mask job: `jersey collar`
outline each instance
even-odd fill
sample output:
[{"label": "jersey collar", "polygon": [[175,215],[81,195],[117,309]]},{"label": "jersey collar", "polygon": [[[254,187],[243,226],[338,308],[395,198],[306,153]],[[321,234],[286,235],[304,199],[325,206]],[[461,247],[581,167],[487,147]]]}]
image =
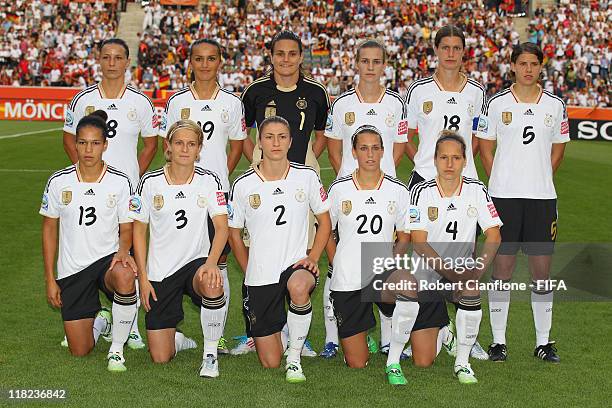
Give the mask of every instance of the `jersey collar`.
[{"label": "jersey collar", "polygon": [[441,91],[446,92],[454,92],[461,93],[467,84],[468,80],[467,76],[463,73],[460,72],[461,77],[462,75],[463,80],[463,84],[460,90],[458,91],[447,91],[438,80],[436,75],[435,72],[432,76],[432,77],[435,83]]},{"label": "jersey collar", "polygon": [[457,189],[452,195],[448,196],[444,196],[443,190],[441,188],[438,179],[437,175],[435,178],[436,184],[436,186],[441,198],[450,198],[460,196],[464,182],[464,178],[462,175],[461,178],[460,183]]},{"label": "jersey collar", "polygon": [[[522,103],[531,104],[531,102],[523,102],[519,99],[517,94],[514,91],[514,85],[513,83],[510,87],[510,91],[516,102],[517,103]],[[543,90],[540,84],[535,84],[537,85],[539,89],[539,93],[536,101],[535,104],[538,104],[541,99],[543,92]]]},{"label": "jersey collar", "polygon": [[[356,96],[357,96],[360,103],[367,103],[369,102],[365,102],[359,90],[358,86],[356,86],[355,89]],[[381,102],[384,97],[386,93],[386,88],[383,87],[382,91],[379,97],[375,103],[377,104]]]},{"label": "jersey collar", "polygon": [[[358,180],[357,175],[357,168],[352,174],[352,180],[357,190],[371,190],[362,188]],[[380,178],[376,184],[376,187],[372,190],[379,190],[381,186],[384,179],[385,174],[381,170],[381,173]]]},{"label": "jersey collar", "polygon": [[220,91],[220,87],[218,83],[216,84],[216,88],[212,95],[210,99],[208,99],[200,98],[195,88],[195,81],[189,85],[189,88],[195,100],[215,100],[217,96]]},{"label": "jersey collar", "polygon": [[[108,164],[104,163],[103,168],[99,176],[95,182],[92,183],[100,183],[106,173],[107,169],[107,165]],[[75,165],[76,170],[77,180],[80,182],[84,182],[80,172],[79,163],[78,161]]]},{"label": "jersey collar", "polygon": [[[260,170],[259,168],[259,164],[255,165],[256,164],[252,164],[251,168],[252,167],[254,171],[263,182],[267,182],[268,181]],[[277,180],[273,180],[273,181],[277,181],[284,180],[286,179],[291,166],[288,164],[286,169],[281,179]]]},{"label": "jersey collar", "polygon": [[276,89],[282,92],[291,92],[297,89],[299,84],[302,79],[302,73],[300,73],[297,81],[296,84],[291,87],[282,87],[276,83],[273,71],[270,74],[270,78]]},{"label": "jersey collar", "polygon": [[195,174],[195,165],[192,172],[192,173],[186,182],[187,183],[182,184],[178,184],[173,181],[169,173],[168,169],[168,165],[166,163],[163,168],[164,176],[168,185],[182,185],[191,184]]},{"label": "jersey collar", "polygon": [[109,98],[106,94],[102,86],[100,81],[97,85],[97,88],[102,99],[121,99],[123,96],[127,88],[127,85],[124,83],[120,93],[119,92],[119,96],[116,98]]}]

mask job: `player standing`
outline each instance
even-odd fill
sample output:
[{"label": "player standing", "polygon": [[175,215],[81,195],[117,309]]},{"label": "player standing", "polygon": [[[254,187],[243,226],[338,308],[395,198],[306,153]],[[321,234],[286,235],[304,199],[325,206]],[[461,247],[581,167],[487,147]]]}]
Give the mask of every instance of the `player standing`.
[{"label": "player standing", "polygon": [[[80,120],[76,127],[76,163],[53,174],[47,183],[41,205],[40,214],[44,216],[42,230],[44,263],[47,297],[50,304],[61,309],[67,341],[71,354],[78,356],[85,356],[94,348],[99,336],[111,334],[112,342],[107,358],[109,371],[126,371],[123,347],[128,338],[137,309],[135,281],[136,265],[129,253],[132,242],[132,223],[128,216],[128,203],[133,190],[128,176],[106,164],[101,158],[108,145],[106,115],[105,111],[96,111]],[[112,303],[112,314],[116,320],[113,326],[111,314],[105,308],[97,314],[100,309],[98,289],[102,291]],[[58,228],[59,232],[59,253],[57,265],[58,277],[54,278],[54,262],[58,247]]]},{"label": "player standing", "polygon": [[[237,261],[245,274],[246,295],[244,303],[259,359],[265,368],[279,368],[284,350],[280,331],[288,324],[289,344],[286,367],[286,378],[288,382],[302,382],[306,380],[301,367],[300,356],[309,330],[312,317],[310,294],[314,289],[319,272],[318,261],[330,234],[329,204],[326,193],[316,172],[310,167],[290,162],[287,157],[292,140],[289,124],[285,119],[274,115],[260,124],[258,140],[263,152],[263,160],[234,181],[230,194],[230,242]],[[307,254],[308,234],[308,214],[312,209],[319,223],[311,250]],[[242,237],[242,228],[248,228],[250,235],[250,250],[245,247]],[[285,302],[288,295],[289,311],[285,312]]]},{"label": "player standing", "polygon": [[[495,262],[492,277],[494,282],[507,282],[511,279],[516,262],[516,254],[520,248],[529,257],[529,267],[533,282],[531,301],[536,333],[535,357],[555,363],[560,361],[553,343],[548,339],[552,323],[553,292],[548,286],[553,249],[557,234],[557,197],[552,177],[562,161],[566,143],[570,140],[567,114],[565,104],[560,98],[545,90],[538,83],[542,68],[543,54],[539,47],[531,43],[523,43],[514,48],[511,58],[511,69],[515,77],[515,84],[492,97],[479,123],[480,151],[485,171],[490,175],[489,189],[499,213],[506,225],[501,229],[502,245]],[[489,291],[490,316],[494,342],[489,348],[490,359],[496,361],[505,361],[507,356],[506,340],[505,336],[510,297],[510,292],[501,289]]]},{"label": "player standing", "polygon": [[[441,131],[446,129],[456,131],[465,141],[467,148],[467,162],[463,174],[471,178],[478,178],[473,157],[478,148],[474,125],[484,108],[486,90],[481,84],[461,72],[465,50],[465,36],[461,29],[451,24],[439,29],[434,39],[434,49],[438,64],[435,73],[430,77],[418,80],[412,83],[408,90],[407,99],[408,142],[405,147],[409,157],[414,163],[414,168],[408,183],[410,189],[419,182],[433,179],[436,175],[436,169],[434,165],[434,151],[437,139]],[[454,355],[454,344],[452,328],[447,327],[440,331],[440,340],[449,354]],[[472,352],[472,357],[484,360],[488,359],[488,355],[477,341]],[[418,129],[418,148],[413,144]]]},{"label": "player standing", "polygon": [[[154,362],[165,363],[171,360],[178,351],[195,347],[195,343],[176,330],[177,324],[184,318],[182,306],[183,293],[190,296],[194,304],[200,307],[200,317],[204,338],[204,348],[200,377],[219,377],[217,354],[218,344],[224,329],[227,310],[227,305],[223,287],[223,278],[216,264],[228,237],[227,206],[220,179],[216,174],[195,165],[203,145],[203,132],[199,125],[190,120],[180,120],[168,129],[166,157],[168,164],[161,169],[147,173],[142,177],[137,193],[130,202],[130,215],[134,220],[134,252],[139,271],[142,303],[146,311],[146,325],[151,357]],[[210,216],[214,225],[215,234],[211,244],[206,219]],[[147,254],[147,227],[150,232]]]},{"label": "player standing", "polygon": [[[137,186],[140,176],[147,170],[156,153],[158,144],[157,131],[157,115],[151,100],[141,92],[125,83],[125,73],[130,64],[129,48],[123,39],[113,38],[101,42],[99,49],[99,60],[102,76],[100,83],[91,86],[78,93],[72,100],[67,109],[63,137],[64,148],[68,156],[73,163],[77,160],[75,144],[75,128],[80,119],[98,109],[106,111],[108,117],[108,147],[102,156],[105,162],[128,175],[133,185]],[[138,330],[138,320],[137,316],[128,340],[128,346],[133,349],[141,349],[146,347]],[[137,149],[139,134],[143,141],[143,147],[139,155]]]},{"label": "player standing", "polygon": [[[239,97],[221,88],[216,80],[222,63],[222,50],[218,42],[208,39],[199,39],[192,43],[189,53],[189,63],[195,79],[188,87],[178,91],[169,98],[160,123],[160,136],[165,137],[170,126],[180,120],[191,119],[199,124],[204,134],[204,144],[198,164],[220,176],[223,192],[229,192],[229,175],[233,172],[241,157],[243,148],[243,142],[246,137],[243,106]],[[227,255],[231,247],[226,244],[218,264],[224,279],[224,287],[227,304],[230,300],[230,288],[227,267]],[[222,336],[219,346],[219,353],[228,353],[225,339]],[[211,238],[215,234],[211,219],[208,223]],[[225,153],[229,142],[229,154]]]},{"label": "player standing", "polygon": [[[362,268],[361,252],[363,243],[392,243],[397,230],[397,248],[407,248],[410,238],[406,230],[409,195],[408,188],[398,180],[384,173],[380,167],[384,156],[384,141],[382,133],[373,126],[365,125],[356,129],[352,139],[352,155],[357,161],[358,167],[352,174],[339,178],[330,185],[329,192],[332,227],[337,227],[337,243],[330,238],[330,245],[334,254],[334,270],[331,280],[331,299],[346,362],[349,367],[362,368],[366,366],[369,356],[366,332],[377,324],[372,310],[373,302],[364,298],[375,275],[369,276]],[[415,287],[395,294],[388,300],[381,296],[377,302],[379,312],[390,318],[394,329],[391,335],[386,368],[389,383],[393,385],[403,385],[407,383],[400,366],[400,358],[418,314],[419,306],[416,296],[417,292]],[[396,271],[390,275],[401,275],[401,271]],[[386,256],[390,257],[394,254],[390,250]]]},{"label": "player standing", "polygon": [[[357,167],[357,162],[352,153],[352,137],[356,129],[366,124],[379,128],[385,147],[381,163],[382,172],[392,177],[396,177],[396,167],[404,153],[407,136],[407,124],[405,118],[405,106],[399,94],[381,85],[381,79],[384,74],[387,58],[386,50],[382,44],[374,40],[367,40],[358,46],[356,52],[356,66],[360,77],[357,87],[344,93],[334,100],[330,114],[331,118],[325,131],[330,161],[337,174],[338,179],[352,173]],[[326,312],[325,323],[326,332],[325,349],[320,353],[322,357],[330,358],[336,355],[338,344],[338,337],[336,323],[330,313]],[[391,337],[391,319],[379,310],[381,325],[381,350],[385,355],[388,351]],[[324,310],[329,310],[329,277],[324,286],[323,300]],[[332,271],[333,249],[328,247],[330,271]]]},{"label": "player standing", "polygon": [[[435,163],[438,176],[434,179],[418,183],[411,191],[409,215],[411,236],[414,247],[415,276],[421,287],[422,282],[431,283],[462,280],[465,285],[457,288],[459,298],[456,318],[457,344],[454,372],[460,383],[468,384],[478,382],[469,363],[470,354],[477,337],[482,315],[480,293],[477,286],[478,280],[493,260],[501,240],[499,228],[502,223],[483,183],[476,179],[461,175],[467,163],[466,156],[471,153],[462,137],[456,131],[443,131],[434,148]],[[420,311],[411,336],[413,359],[416,365],[426,367],[432,365],[439,351],[438,332],[449,320],[444,300],[445,294],[435,290],[421,290],[419,294]],[[473,259],[477,226],[482,229],[486,237],[483,249],[477,259]],[[449,258],[454,261],[449,265]]]}]

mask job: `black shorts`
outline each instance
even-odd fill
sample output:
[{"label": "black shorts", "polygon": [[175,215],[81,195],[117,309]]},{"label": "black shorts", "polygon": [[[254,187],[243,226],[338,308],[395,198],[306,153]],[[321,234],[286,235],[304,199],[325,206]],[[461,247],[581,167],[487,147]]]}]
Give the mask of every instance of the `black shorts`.
[{"label": "black shorts", "polygon": [[[281,331],[287,320],[287,313],[285,309],[285,302],[291,301],[288,297],[287,283],[290,277],[295,271],[304,269],[301,267],[295,268],[291,266],[282,272],[278,283],[260,286],[246,286],[246,295],[243,301],[243,305],[246,311],[250,327],[250,331],[253,337],[264,337]],[[315,287],[319,280],[315,278]]]},{"label": "black shorts", "polygon": [[417,184],[423,181],[425,181],[425,179],[415,171],[412,171],[411,175],[408,181],[408,189],[411,190]]},{"label": "black shorts", "polygon": [[418,293],[419,311],[414,325],[412,331],[416,331],[431,328],[440,328],[449,324],[449,317],[445,299],[448,295],[438,291],[422,291]]},{"label": "black shorts", "polygon": [[363,300],[363,294],[361,289],[354,291],[330,291],[330,298],[337,323],[338,329],[338,334],[341,339],[350,337],[362,332],[368,331],[376,325],[375,314],[374,316],[373,305],[376,304],[384,315],[390,317],[394,311],[395,303],[371,302]]},{"label": "black shorts", "polygon": [[184,294],[189,296],[196,307],[201,307],[202,297],[197,294],[193,286],[193,279],[199,267],[205,263],[207,258],[198,258],[181,267],[178,271],[159,282],[150,281],[155,291],[158,300],[149,299],[151,310],[145,314],[145,322],[147,330],[156,330],[170,328],[176,328],[179,322],[183,321],[184,315],[182,304]]},{"label": "black shorts", "polygon": [[114,253],[102,258],[96,261],[80,272],[56,281],[60,288],[62,305],[61,312],[63,321],[69,321],[90,318],[94,318],[101,307],[98,290],[102,291],[112,303],[114,293],[109,290],[104,284],[104,279],[112,261]]},{"label": "black shorts", "polygon": [[[208,230],[211,247],[215,234],[215,230],[213,222],[209,214],[207,217]],[[227,255],[230,253],[231,249],[230,244],[229,246],[229,241],[227,241],[221,255]],[[227,203],[229,199],[229,194],[226,192],[224,192],[224,193],[226,201]]]},{"label": "black shorts", "polygon": [[492,198],[500,218],[504,224],[501,228],[502,243],[497,253],[503,255],[515,255],[520,248],[527,255],[551,255],[554,251],[554,244],[557,233],[557,199],[551,199],[547,200],[533,199],[501,198]]}]

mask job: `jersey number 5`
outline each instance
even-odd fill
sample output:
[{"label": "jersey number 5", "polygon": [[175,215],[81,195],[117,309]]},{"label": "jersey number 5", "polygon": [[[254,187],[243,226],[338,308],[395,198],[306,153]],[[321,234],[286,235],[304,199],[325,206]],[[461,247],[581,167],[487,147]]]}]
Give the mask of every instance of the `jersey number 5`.
[{"label": "jersey number 5", "polygon": [[523,137],[523,144],[526,145],[530,144],[535,138],[535,132],[533,132],[533,126],[526,126],[524,129],[522,137]]}]

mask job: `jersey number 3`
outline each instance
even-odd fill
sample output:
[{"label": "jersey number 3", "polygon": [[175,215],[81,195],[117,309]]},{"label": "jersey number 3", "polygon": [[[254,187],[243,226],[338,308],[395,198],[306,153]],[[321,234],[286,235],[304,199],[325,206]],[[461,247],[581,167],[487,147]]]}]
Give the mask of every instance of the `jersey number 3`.
[{"label": "jersey number 3", "polygon": [[181,229],[185,227],[187,225],[188,219],[186,218],[186,214],[185,210],[180,209],[182,210],[175,211],[176,221],[178,223],[176,226],[177,229]]}]

